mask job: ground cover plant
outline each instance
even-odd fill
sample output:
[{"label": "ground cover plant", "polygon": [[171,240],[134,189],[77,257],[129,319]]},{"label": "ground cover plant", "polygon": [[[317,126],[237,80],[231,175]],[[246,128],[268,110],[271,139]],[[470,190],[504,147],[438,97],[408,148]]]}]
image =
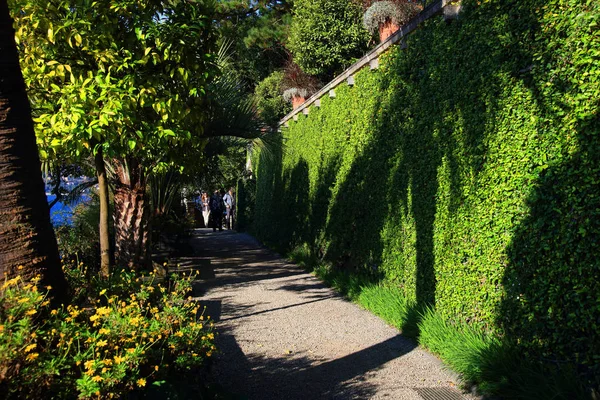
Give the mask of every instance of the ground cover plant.
[{"label": "ground cover plant", "polygon": [[323,97],[321,103],[283,132],[284,151],[255,158],[257,185],[254,231],[264,242],[285,253],[304,245],[309,256],[352,275],[363,275],[394,288],[422,313],[430,306],[446,325],[461,330],[461,325],[495,337],[517,348],[522,357],[550,368],[571,368],[588,388],[600,386],[600,310],[598,306],[600,222],[599,158],[600,44],[598,29],[600,7],[596,2],[527,0],[523,1],[464,1],[460,19],[449,24],[440,18],[429,20],[407,40],[407,50],[396,48],[383,55],[379,71],[363,70],[355,76],[355,86],[338,85],[335,98]]},{"label": "ground cover plant", "polygon": [[460,374],[462,380],[461,384],[463,390],[505,399],[524,399],[535,400],[543,398],[564,399],[590,399],[589,391],[577,376],[572,366],[547,364],[538,360],[524,359],[518,347],[501,337],[464,323],[450,323],[432,307],[419,307],[416,303],[407,300],[401,288],[390,283],[380,282],[371,276],[359,273],[351,273],[320,262],[309,254],[306,247],[298,247],[289,253],[290,259],[307,269],[353,302],[372,312],[402,332],[404,336],[408,337],[438,356],[454,371]]},{"label": "ground cover plant", "polygon": [[212,324],[208,316],[203,315],[200,305],[188,299],[191,288],[191,276],[160,282],[150,274],[143,278],[128,272],[118,272],[108,280],[89,280],[84,265],[67,265],[65,269],[71,286],[74,290],[72,303],[67,306],[54,307],[45,293],[51,288],[38,288],[39,277],[28,283],[17,277],[2,283],[0,302],[0,393],[2,398],[37,398],[48,397],[68,399],[83,398],[123,398],[129,396],[142,396],[148,388],[157,387],[184,373],[192,373],[187,377],[199,378],[199,373],[214,352]]}]

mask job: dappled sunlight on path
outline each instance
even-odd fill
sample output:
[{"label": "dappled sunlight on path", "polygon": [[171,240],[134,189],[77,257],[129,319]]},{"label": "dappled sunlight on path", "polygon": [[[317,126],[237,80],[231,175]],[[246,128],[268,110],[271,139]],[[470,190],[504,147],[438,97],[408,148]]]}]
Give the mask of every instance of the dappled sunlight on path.
[{"label": "dappled sunlight on path", "polygon": [[191,242],[197,255],[211,260],[211,268],[195,286],[195,292],[202,304],[207,307],[206,313],[217,322],[219,354],[213,369],[213,379],[228,391],[250,399],[325,399],[380,398],[418,400],[450,399],[455,400],[473,398],[458,392],[456,377],[444,370],[440,362],[372,314],[345,300],[314,277],[270,251],[265,249],[250,236],[231,232],[212,233],[208,230],[198,230]]}]

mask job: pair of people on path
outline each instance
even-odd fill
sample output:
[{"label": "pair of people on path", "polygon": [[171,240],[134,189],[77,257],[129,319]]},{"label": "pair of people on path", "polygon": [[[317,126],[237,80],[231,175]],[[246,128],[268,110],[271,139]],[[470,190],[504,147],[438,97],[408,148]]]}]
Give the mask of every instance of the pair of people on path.
[{"label": "pair of people on path", "polygon": [[233,229],[233,218],[234,206],[233,187],[229,191],[222,196],[218,190],[215,190],[209,201],[206,204],[206,206],[209,210],[207,215],[204,212],[205,208],[205,198],[203,198],[203,217],[205,215],[205,225],[208,226],[208,216],[210,213],[213,231],[219,230],[222,231],[223,225],[223,214],[225,211],[226,225],[227,229]]}]

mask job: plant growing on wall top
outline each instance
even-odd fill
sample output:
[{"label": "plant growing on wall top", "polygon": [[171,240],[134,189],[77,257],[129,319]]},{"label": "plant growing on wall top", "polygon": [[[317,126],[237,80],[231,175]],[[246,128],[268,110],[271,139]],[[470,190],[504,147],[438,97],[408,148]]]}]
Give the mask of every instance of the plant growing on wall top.
[{"label": "plant growing on wall top", "polygon": [[305,99],[308,95],[308,91],[306,89],[298,88],[297,88],[293,87],[295,88],[290,88],[286,90],[283,92],[283,96],[284,100],[288,102],[293,100],[294,97],[300,97]]},{"label": "plant growing on wall top", "polygon": [[418,3],[407,1],[378,1],[367,7],[363,19],[363,25],[367,31],[373,34],[379,30],[380,34],[386,25],[393,25],[392,32],[398,29],[399,27],[407,22],[420,11],[422,7]]},{"label": "plant growing on wall top", "polygon": [[284,71],[284,74],[282,82],[283,96],[285,101],[292,101],[294,108],[295,108],[303,102],[306,98],[314,93],[318,90],[319,84],[315,78],[305,73],[297,64],[292,61],[289,61]]}]

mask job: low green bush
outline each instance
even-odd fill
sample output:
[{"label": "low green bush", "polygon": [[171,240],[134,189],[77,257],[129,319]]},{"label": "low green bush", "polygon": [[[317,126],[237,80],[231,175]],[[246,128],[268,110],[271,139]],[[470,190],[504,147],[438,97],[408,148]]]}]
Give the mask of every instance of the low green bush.
[{"label": "low green bush", "polygon": [[84,282],[88,282],[83,266],[77,265],[65,269],[75,292],[72,304],[53,309],[44,292],[49,288],[38,288],[37,281],[23,283],[19,277],[4,282],[0,290],[0,398],[55,398],[59,399],[122,398],[134,393],[141,394],[146,388],[163,383],[172,377],[190,371],[195,375],[215,351],[212,323],[209,318],[199,314],[199,305],[190,301],[191,277],[170,280],[166,284],[155,281],[152,275],[141,277],[125,272],[116,273],[110,280],[93,282],[80,286]]}]

